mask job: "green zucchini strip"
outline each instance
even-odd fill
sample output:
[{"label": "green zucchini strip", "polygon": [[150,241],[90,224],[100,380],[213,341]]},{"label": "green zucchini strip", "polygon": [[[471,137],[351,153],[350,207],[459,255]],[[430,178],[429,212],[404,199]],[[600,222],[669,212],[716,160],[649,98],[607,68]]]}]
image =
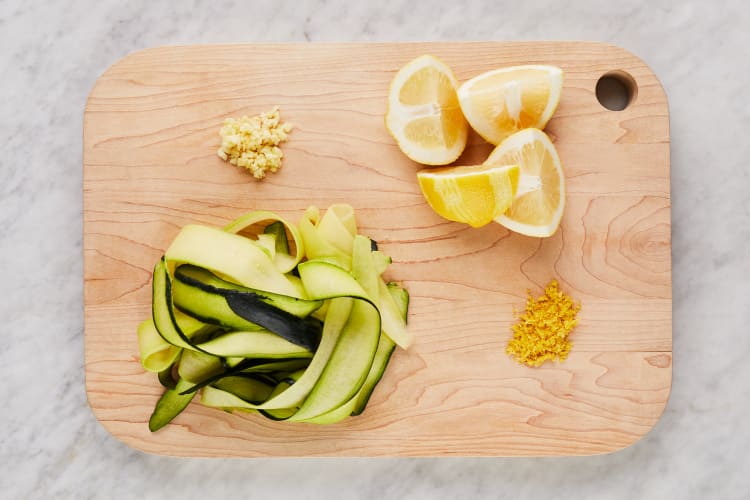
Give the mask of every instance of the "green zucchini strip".
[{"label": "green zucchini strip", "polygon": [[376,386],[382,377],[393,353],[395,349],[396,345],[392,340],[385,335],[381,335],[380,341],[377,350],[371,369],[362,387],[354,400],[356,401],[350,415],[359,415],[365,408]]},{"label": "green zucchini strip", "polygon": [[227,303],[235,314],[248,319],[281,337],[302,347],[311,352],[315,350],[319,342],[322,328],[321,323],[313,318],[300,318],[268,305],[261,301],[239,293],[232,293],[225,296]]},{"label": "green zucchini strip", "polygon": [[248,238],[211,227],[198,225],[186,225],[181,230],[165,253],[165,258],[169,274],[173,276],[176,267],[181,264],[194,264],[238,284],[252,288],[294,297],[299,292],[289,281],[283,272],[279,270],[264,249]]},{"label": "green zucchini strip", "polygon": [[316,384],[321,374],[327,365],[339,337],[349,317],[352,306],[352,299],[344,297],[345,298],[334,298],[331,302],[324,326],[321,342],[307,368],[294,385],[289,387],[284,391],[275,394],[266,401],[260,404],[250,404],[246,402],[240,406],[245,409],[252,409],[271,410],[288,408],[302,403]]},{"label": "green zucchini strip", "polygon": [[[210,385],[202,387],[200,403],[205,406],[222,409],[227,411],[240,410],[253,412],[257,412],[257,405],[249,402],[232,393]],[[191,396],[196,393],[190,393]]]},{"label": "green zucchini strip", "polygon": [[[382,377],[394,351],[396,346],[395,342],[386,335],[381,335],[380,343],[370,372],[357,397],[357,402],[352,411],[352,415],[358,415],[363,412],[376,386]],[[409,295],[407,290],[393,283],[387,285],[387,289],[399,309],[400,315],[405,325],[407,317],[409,300]]]},{"label": "green zucchini strip", "polygon": [[225,371],[220,358],[203,352],[188,350],[184,350],[178,366],[178,374],[181,380],[195,384],[199,383],[205,380],[222,373]]},{"label": "green zucchini strip", "polygon": [[335,264],[322,260],[309,260],[298,265],[298,271],[311,299],[322,300],[339,297],[348,297],[365,300],[376,307],[372,300],[362,287],[350,273]]},{"label": "green zucchini strip", "polygon": [[[356,406],[359,392],[366,381],[372,369],[372,365],[377,357],[377,350],[383,341],[383,335],[379,333],[374,352],[367,371],[359,375],[364,377],[357,388],[337,405],[330,404],[326,410],[322,411],[318,408],[314,410],[307,410],[310,405],[307,401],[291,419],[295,421],[304,421],[310,423],[333,423],[341,420],[349,416]],[[377,293],[379,277],[374,263],[371,240],[357,234],[353,242],[352,260],[353,264],[352,275],[367,294],[374,298],[373,306],[377,309],[379,297]],[[322,380],[321,385],[326,383]]]},{"label": "green zucchini strip", "polygon": [[171,284],[164,259],[162,259],[156,265],[153,273],[152,292],[152,319],[156,329],[165,341],[177,347],[192,349],[194,348],[189,339],[180,328],[175,319],[172,303]]},{"label": "green zucchini strip", "polygon": [[174,369],[178,365],[179,361],[176,360],[173,364],[158,373],[157,377],[162,386],[168,389],[175,389],[177,381],[174,377]]},{"label": "green zucchini strip", "polygon": [[353,208],[349,205],[333,205],[328,208],[318,224],[318,230],[320,237],[342,252],[347,255],[352,255],[355,235],[357,235],[357,230]]},{"label": "green zucchini strip", "polygon": [[[320,339],[321,325],[317,320],[299,317],[281,308],[271,304],[269,298],[254,291],[234,288],[219,288],[210,284],[220,280],[209,273],[209,277],[199,272],[192,266],[183,266],[176,268],[173,289],[175,305],[184,311],[197,317],[206,322],[241,331],[270,330],[281,337],[310,351],[314,351]],[[320,305],[323,301],[305,301],[291,297],[275,296],[274,303],[284,306],[296,312],[309,313],[313,308]]]},{"label": "green zucchini strip", "polygon": [[[370,371],[379,341],[381,329],[380,314],[372,298],[354,301],[350,316],[340,336],[329,361],[316,384],[297,412],[288,419],[292,421],[303,421],[326,413],[342,405],[358,392]],[[341,274],[337,279],[329,279],[322,283],[313,279],[314,284],[319,286],[321,292],[333,284],[346,289],[347,281],[351,288],[360,288],[367,298],[366,288],[376,286],[377,280],[372,259],[370,239],[359,235],[354,238],[352,258],[353,273],[359,280],[339,269],[329,265],[330,273]],[[319,297],[314,286],[307,286],[310,268],[309,263],[300,265],[305,266],[305,270],[300,269],[300,274],[311,296]]]},{"label": "green zucchini strip", "polygon": [[[246,358],[241,362],[231,367],[227,367],[220,371],[202,379],[202,380],[195,382],[190,386],[184,389],[180,394],[188,394],[197,392],[198,390],[215,383],[225,377],[240,373],[249,368],[256,365],[268,362],[270,360],[263,359],[259,360]],[[214,358],[219,360],[222,358]]]},{"label": "green zucchini strip", "polygon": [[175,307],[180,311],[205,323],[217,325],[229,329],[249,331],[262,329],[263,327],[244,318],[234,313],[223,295],[207,291],[202,287],[188,283],[177,278],[171,283],[173,302]]},{"label": "green zucchini strip", "polygon": [[[250,398],[244,397],[246,395],[218,382],[214,384],[206,387],[202,391],[201,403],[207,406],[214,407],[230,411],[234,410],[253,411],[258,411],[259,402],[254,403]],[[286,391],[298,381],[304,375],[304,370],[298,370],[278,382],[272,389],[266,399],[269,400]],[[287,418],[297,411],[296,407],[290,408],[281,408],[277,409],[259,410],[263,415],[275,420],[282,420]]]},{"label": "green zucchini strip", "polygon": [[[304,374],[304,370],[299,370],[292,373],[280,380],[269,397],[274,397],[283,392],[288,391],[290,387],[296,384]],[[261,414],[270,419],[275,420],[286,420],[299,410],[299,404],[288,408],[273,409],[265,410],[259,410]]]},{"label": "green zucchini strip", "polygon": [[299,317],[306,317],[316,310],[322,305],[323,301],[319,300],[307,300],[289,296],[281,295],[241,286],[221,279],[209,271],[196,266],[184,264],[175,269],[175,280],[198,287],[207,292],[225,295],[233,291],[242,292],[256,296],[264,302]]},{"label": "green zucchini strip", "polygon": [[306,368],[311,364],[311,359],[298,358],[296,359],[285,359],[271,360],[250,367],[243,370],[243,373],[260,373],[281,372],[285,371],[292,372]]},{"label": "green zucchini strip", "polygon": [[373,250],[373,262],[375,266],[376,271],[378,275],[382,275],[386,270],[388,266],[392,263],[392,258],[377,250]]},{"label": "green zucchini strip", "polygon": [[347,270],[351,270],[351,254],[341,250],[322,235],[318,226],[320,221],[317,207],[311,207],[305,213],[300,221],[299,226],[300,233],[307,253],[308,260],[316,260],[323,259],[334,263]]},{"label": "green zucchini strip", "polygon": [[[287,225],[279,220],[278,220],[266,226],[263,233],[274,237],[275,246],[274,248],[276,253],[289,254],[289,244],[286,229]],[[293,267],[287,271],[282,272],[290,272],[299,262],[295,262]],[[294,226],[290,224],[289,227],[291,228]]]},{"label": "green zucchini strip", "polygon": [[265,251],[272,261],[275,261],[276,255],[276,243],[274,235],[267,234],[259,234],[254,241],[257,245]]},{"label": "green zucchini strip", "polygon": [[259,409],[268,410],[288,408],[300,404],[305,399],[316,383],[327,364],[343,328],[347,321],[352,307],[352,299],[346,298],[334,298],[330,304],[324,325],[321,341],[307,368],[296,383],[285,391],[275,394],[266,401],[255,407]]},{"label": "green zucchini strip", "polygon": [[274,386],[270,385],[254,376],[250,375],[237,374],[225,377],[214,383],[214,388],[231,393],[245,401],[253,403],[259,403],[266,400],[273,391]]},{"label": "green zucchini strip", "polygon": [[[305,255],[305,249],[303,240],[298,229],[295,225],[280,217],[274,213],[269,211],[253,211],[236,219],[224,227],[224,231],[235,234],[252,225],[269,220],[275,221],[267,227],[271,227],[277,223],[281,223],[291,235],[295,248],[295,254],[290,256],[288,242],[284,231],[283,241],[288,243],[284,245],[279,245],[280,237],[280,232],[276,227],[269,233],[277,235],[276,240],[276,250],[273,261],[277,269],[282,273],[287,273],[293,270]],[[283,250],[285,246],[286,251]]]},{"label": "green zucchini strip", "polygon": [[270,359],[281,358],[285,359],[292,358],[309,358],[313,356],[312,352],[306,348],[291,342],[272,332],[265,330],[258,331],[235,331],[226,333],[213,339],[198,345],[201,350],[215,356],[222,357],[263,358]]},{"label": "green zucchini strip", "polygon": [[399,306],[389,292],[387,287],[382,278],[378,278],[377,290],[373,292],[378,294],[381,318],[383,326],[384,333],[396,343],[400,348],[407,349],[413,341],[413,337],[406,328],[406,322],[400,310]]},{"label": "green zucchini strip", "polygon": [[214,333],[215,327],[203,323],[175,309],[173,303],[172,282],[167,271],[166,263],[163,258],[155,266],[152,283],[152,321],[160,336],[167,342],[177,347],[192,350],[201,350],[196,344],[203,337]]},{"label": "green zucchini strip", "polygon": [[163,427],[173,420],[176,416],[184,410],[194,397],[194,394],[181,394],[183,389],[190,386],[189,382],[183,380],[179,380],[176,385],[175,389],[167,389],[159,399],[149,420],[149,428],[151,432],[155,432]]},{"label": "green zucchini strip", "polygon": [[161,336],[156,328],[152,319],[147,319],[139,325],[137,331],[140,357],[141,363],[145,370],[156,373],[161,372],[170,367],[180,354],[181,348],[173,345],[165,341]]},{"label": "green zucchini strip", "polygon": [[373,363],[369,372],[359,391],[347,401],[337,408],[318,416],[304,420],[304,422],[318,424],[330,424],[338,422],[352,415],[358,415],[364,410],[375,387],[382,377],[391,355],[395,348],[396,344],[385,335],[381,335]]},{"label": "green zucchini strip", "polygon": [[[352,350],[361,357],[368,358],[367,354],[359,351],[352,341],[356,341],[358,329],[366,331],[369,327],[371,337],[376,328],[379,336],[380,325],[376,309],[363,289],[353,276],[336,265],[321,261],[308,261],[298,265],[298,270],[311,298],[321,300],[332,298],[324,324],[321,342],[308,367],[297,383],[262,404],[252,405],[245,402],[240,406],[245,409],[273,410],[287,408],[302,403],[318,383],[321,376],[330,364],[330,359],[335,349],[339,349],[339,357],[344,358]],[[338,406],[352,395],[343,392],[340,396],[344,401],[324,401],[306,411],[326,411],[316,409],[318,405]],[[339,338],[347,327],[352,338],[343,348],[339,347]],[[351,312],[357,303],[361,303],[360,307],[369,312],[359,313],[353,321]],[[345,361],[339,368],[339,378],[346,378],[349,366]],[[348,384],[356,386],[351,392],[355,393],[367,372],[362,375],[362,380],[356,379]],[[326,386],[334,385],[336,372],[331,371]],[[362,314],[370,316],[362,319]],[[376,336],[374,346],[378,346]],[[351,299],[358,299],[353,304]]]},{"label": "green zucchini strip", "polygon": [[[387,335],[381,335],[373,363],[365,381],[357,394],[338,408],[313,418],[305,420],[305,422],[319,424],[329,424],[338,422],[348,417],[361,414],[364,410],[376,386],[382,377],[396,345]],[[389,284],[387,289],[398,305],[402,316],[405,322],[407,316],[409,297],[408,292],[394,284]]]},{"label": "green zucchini strip", "polygon": [[[158,373],[160,381],[168,387],[157,404],[148,424],[152,432],[164,426],[187,406],[198,390],[202,390],[201,404],[224,409],[258,412],[271,419],[320,424],[334,423],[362,412],[385,370],[396,345],[406,348],[413,341],[405,326],[409,297],[405,289],[384,282],[381,276],[392,261],[369,239],[358,234],[352,206],[332,205],[322,217],[316,207],[308,208],[297,227],[269,211],[249,212],[221,229],[197,225],[184,226],[153,270],[152,317],[137,327],[141,362],[146,370]],[[266,229],[253,240],[239,234],[249,227],[263,222]]]}]

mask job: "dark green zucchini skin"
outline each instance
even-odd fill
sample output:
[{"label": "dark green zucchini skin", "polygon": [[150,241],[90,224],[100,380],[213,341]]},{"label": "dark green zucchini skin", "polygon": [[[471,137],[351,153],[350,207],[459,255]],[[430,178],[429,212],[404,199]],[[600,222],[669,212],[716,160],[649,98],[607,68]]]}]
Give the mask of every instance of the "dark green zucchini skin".
[{"label": "dark green zucchini skin", "polygon": [[162,386],[168,389],[175,389],[177,382],[173,375],[173,372],[178,362],[176,361],[169,366],[169,367],[162,371],[158,373],[158,379]]},{"label": "dark green zucchini skin", "polygon": [[160,261],[156,264],[153,272],[152,289],[152,318],[155,326],[160,335],[169,343],[181,347],[191,346],[192,342],[179,327],[175,318],[172,300],[172,285],[164,257],[162,257]]},{"label": "dark green zucchini skin", "polygon": [[297,408],[282,408],[284,409],[268,410],[259,410],[259,413],[270,420],[279,421],[287,420],[290,417],[299,409]]},{"label": "dark green zucchini skin", "polygon": [[313,317],[300,317],[270,303],[270,300],[300,311],[300,303],[305,302],[305,309],[314,310],[316,301],[304,301],[291,297],[287,297],[280,299],[278,295],[274,297],[254,291],[242,290],[236,285],[227,284],[233,288],[218,287],[211,284],[221,280],[207,271],[192,266],[182,265],[175,270],[175,279],[188,287],[182,290],[182,294],[205,295],[213,300],[222,298],[228,307],[211,307],[210,300],[201,301],[206,305],[197,311],[195,305],[185,300],[175,304],[187,313],[205,322],[225,326],[241,328],[246,321],[249,329],[255,325],[266,329],[297,345],[314,352],[320,340],[323,324]]},{"label": "dark green zucchini skin", "polygon": [[322,305],[323,300],[308,300],[269,292],[246,287],[224,280],[207,270],[193,265],[185,264],[178,266],[175,270],[175,278],[179,281],[198,287],[203,290],[222,295],[224,291],[235,291],[253,294],[266,303],[299,317],[307,317]]},{"label": "dark green zucchini skin", "polygon": [[396,346],[396,344],[386,337],[381,336],[370,373],[367,378],[361,389],[357,403],[351,414],[353,416],[359,415],[364,411],[375,388],[381,379],[385,371]]},{"label": "dark green zucchini skin", "polygon": [[284,253],[289,254],[289,244],[284,223],[280,221],[275,221],[267,226],[264,230],[264,234],[271,234],[275,236],[275,249],[277,253]]},{"label": "dark green zucchini skin", "polygon": [[[362,388],[357,404],[353,410],[351,416],[359,415],[364,411],[375,388],[381,379],[385,371],[396,346],[394,342],[385,336],[381,336],[373,364],[369,375]],[[408,315],[409,295],[407,290],[393,283],[387,284],[389,292],[394,299],[405,322]]]},{"label": "dark green zucchini skin", "polygon": [[[286,408],[270,410],[259,410],[260,414],[271,420],[280,421],[285,420],[295,414],[299,407],[295,407],[293,408]],[[272,394],[274,395],[279,393],[293,385],[305,370],[301,370],[290,374],[279,380]]]},{"label": "dark green zucchini skin", "polygon": [[310,362],[310,358],[296,358],[292,359],[274,359],[270,362],[262,362],[242,371],[249,373],[268,373],[272,374],[276,373],[293,372],[307,367]]},{"label": "dark green zucchini skin", "polygon": [[215,388],[229,392],[242,399],[252,404],[259,404],[266,400],[275,386],[276,381],[269,377],[259,374],[239,373],[227,376],[211,384]]},{"label": "dark green zucchini skin", "polygon": [[180,391],[191,384],[183,380],[179,380],[174,389],[167,389],[158,401],[149,420],[149,431],[155,432],[165,426],[184,410],[192,400],[196,393],[185,394]]},{"label": "dark green zucchini skin", "polygon": [[[227,368],[222,372],[207,378],[198,383],[190,385],[182,390],[181,394],[185,395],[194,393],[203,387],[214,383],[228,376],[240,374],[255,367],[253,366],[267,365],[276,362],[287,361],[289,360],[269,359],[246,358],[242,361],[231,368]],[[253,376],[264,381],[275,384],[275,380],[263,373],[252,374],[248,373],[248,376]]]},{"label": "dark green zucchini skin", "polygon": [[265,303],[258,297],[242,292],[228,291],[224,296],[230,308],[235,314],[272,332],[297,345],[301,346],[309,351],[314,352],[320,341],[322,330],[322,323],[314,318],[300,318],[280,309]]},{"label": "dark green zucchini skin", "polygon": [[[210,384],[215,384],[230,377],[238,377],[252,379],[268,387],[268,394],[277,382],[269,376],[264,374],[255,374],[239,373],[247,366],[242,366],[239,370],[235,367],[208,378],[197,384],[193,384],[183,379],[177,381],[174,388],[166,390],[156,404],[154,411],[149,420],[149,428],[153,433],[165,426],[184,410],[194,397],[198,389]],[[252,401],[259,404],[262,400]]]}]

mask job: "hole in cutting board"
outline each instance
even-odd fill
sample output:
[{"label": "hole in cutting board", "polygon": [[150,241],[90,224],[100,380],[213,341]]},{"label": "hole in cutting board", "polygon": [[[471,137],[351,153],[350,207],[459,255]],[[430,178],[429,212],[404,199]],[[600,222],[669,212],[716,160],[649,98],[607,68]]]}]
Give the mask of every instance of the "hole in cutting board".
[{"label": "hole in cutting board", "polygon": [[637,86],[632,76],[621,70],[605,73],[598,81],[596,85],[596,96],[600,104],[608,110],[619,111],[626,109],[635,99],[637,94]]}]

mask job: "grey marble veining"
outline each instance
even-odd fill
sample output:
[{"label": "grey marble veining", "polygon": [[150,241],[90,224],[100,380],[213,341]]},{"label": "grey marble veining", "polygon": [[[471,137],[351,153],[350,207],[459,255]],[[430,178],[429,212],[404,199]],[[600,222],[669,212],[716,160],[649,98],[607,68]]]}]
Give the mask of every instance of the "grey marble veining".
[{"label": "grey marble veining", "polygon": [[[745,93],[750,79],[750,12],[742,2],[600,1],[403,1],[153,2],[144,0],[56,2],[1,0],[0,11],[0,187],[0,311],[3,322],[0,363],[3,382],[0,443],[0,498],[207,498],[244,496],[282,498],[617,498],[750,499],[750,476],[747,472],[750,444],[750,306],[750,180],[748,176],[750,105]],[[241,460],[173,459],[143,454],[126,447],[103,430],[87,407],[83,378],[81,148],[82,113],[87,95],[99,74],[125,53],[157,45],[255,41],[402,40],[443,40],[447,39],[586,39],[617,43],[642,57],[661,79],[670,99],[672,146],[674,372],[672,396],[663,418],[642,441],[618,453],[598,457],[555,459],[389,459]]]}]

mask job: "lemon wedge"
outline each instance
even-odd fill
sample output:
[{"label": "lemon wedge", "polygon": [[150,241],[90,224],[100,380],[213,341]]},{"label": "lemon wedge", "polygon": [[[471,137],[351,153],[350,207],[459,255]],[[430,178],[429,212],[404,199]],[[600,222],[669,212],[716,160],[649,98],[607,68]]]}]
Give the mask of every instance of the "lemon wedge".
[{"label": "lemon wedge", "polygon": [[458,90],[459,103],[465,117],[473,129],[486,140],[495,145],[516,131],[526,128],[534,128],[543,129],[557,108],[562,90],[563,72],[559,67],[546,65],[527,65],[509,67],[486,72],[467,81]]},{"label": "lemon wedge", "polygon": [[443,218],[468,224],[473,227],[480,227],[489,223],[502,214],[510,207],[518,187],[520,170],[519,165],[479,165],[477,166],[468,166],[446,167],[420,170],[417,174],[419,185],[430,207]]},{"label": "lemon wedge", "polygon": [[449,67],[432,55],[423,55],[411,61],[398,71],[391,83],[385,120],[386,127],[404,154],[414,161],[428,165],[446,165],[456,160],[464,150],[467,141],[468,125],[461,111],[457,95],[458,82]]},{"label": "lemon wedge", "polygon": [[506,139],[493,151],[485,162],[485,166],[516,164],[520,167],[520,177],[517,191],[510,207],[506,212],[497,216],[494,220],[509,229],[525,235],[537,237],[548,237],[555,233],[561,221],[565,203],[565,179],[557,151],[547,135],[539,129],[529,128],[517,132]]}]

